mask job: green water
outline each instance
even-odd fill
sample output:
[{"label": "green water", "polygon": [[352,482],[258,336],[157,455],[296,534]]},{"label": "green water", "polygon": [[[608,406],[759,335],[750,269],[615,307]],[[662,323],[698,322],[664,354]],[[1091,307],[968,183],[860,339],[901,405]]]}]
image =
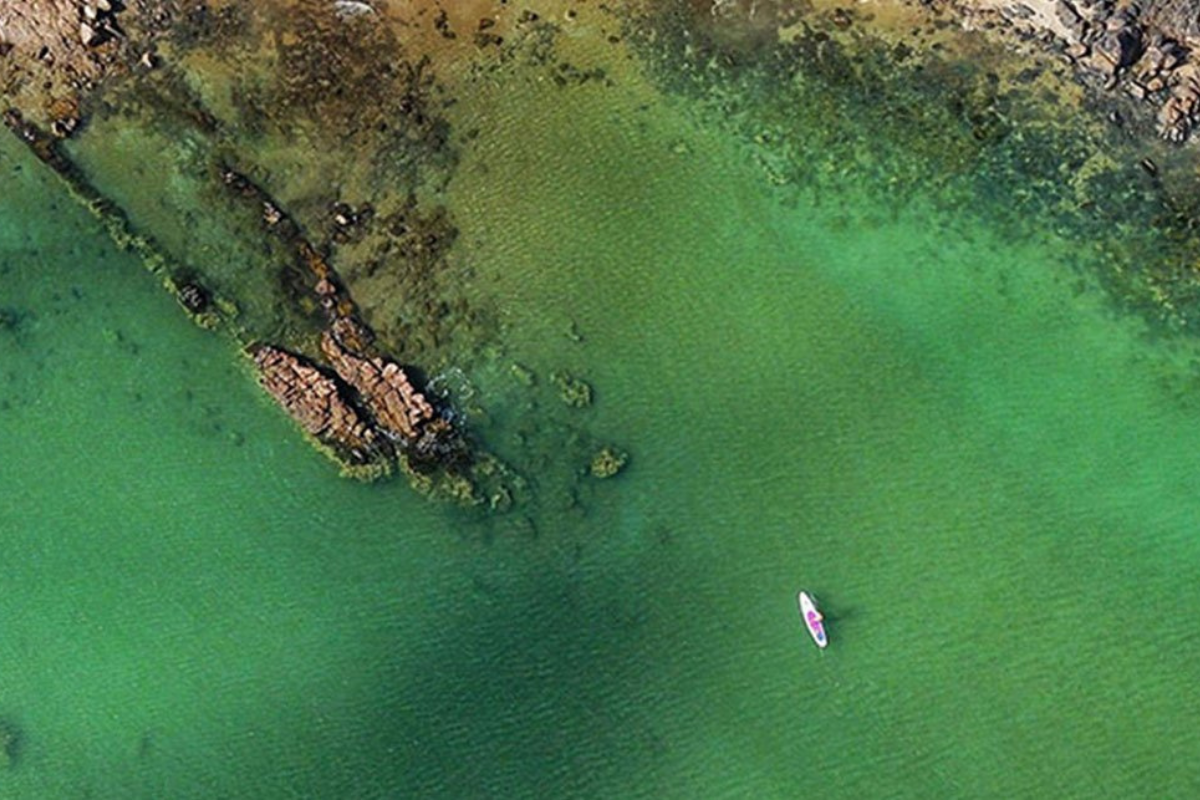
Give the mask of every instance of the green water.
[{"label": "green water", "polygon": [[[535,481],[535,500],[499,518],[427,503],[399,482],[369,487],[343,481],[261,395],[228,341],[195,328],[133,258],[119,252],[11,140],[0,145],[7,190],[0,199],[0,307],[11,309],[0,335],[0,716],[21,732],[14,766],[0,773],[0,797],[562,797],[1187,796],[1197,792],[1195,581],[1200,406],[1192,344],[1152,337],[1069,265],[1087,248],[1049,233],[1002,239],[973,216],[950,220],[914,201],[900,208],[847,182],[837,204],[782,203],[737,143],[666,103],[644,114],[635,95],[531,91],[512,101],[509,123],[482,137],[449,189],[478,294],[494,299],[505,325],[505,348],[468,377],[489,411],[476,427]],[[616,479],[571,488],[591,444],[612,441],[631,452],[631,466]],[[798,587],[816,591],[826,609],[833,644],[821,655],[801,630],[793,601]],[[593,410],[557,404],[549,375],[562,369],[597,387]],[[512,377],[513,361],[538,376],[533,393]]]}]

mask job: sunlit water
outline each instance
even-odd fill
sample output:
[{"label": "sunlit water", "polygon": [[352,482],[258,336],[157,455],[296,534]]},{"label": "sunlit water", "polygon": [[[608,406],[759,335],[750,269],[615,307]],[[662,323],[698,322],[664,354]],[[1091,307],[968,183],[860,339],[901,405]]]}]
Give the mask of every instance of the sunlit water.
[{"label": "sunlit water", "polygon": [[[783,202],[732,137],[698,127],[669,103],[642,114],[637,97],[527,92],[467,158],[449,192],[479,293],[499,306],[506,347],[469,379],[490,414],[476,424],[534,483],[534,500],[501,518],[427,503],[399,482],[366,487],[342,480],[261,394],[230,342],[194,327],[132,257],[118,252],[12,140],[0,145],[7,190],[0,199],[0,377],[0,716],[20,731],[14,766],[0,774],[0,795],[16,797],[537,796],[1184,796],[1195,792],[1197,641],[1195,624],[1200,422],[1191,344],[1153,339],[1071,266],[1081,244],[1048,232],[1003,240],[971,214],[952,220],[916,201],[899,208],[848,181],[839,203]],[[612,442],[632,454],[628,469],[608,482],[574,480],[593,444]],[[832,644],[820,654],[802,631],[793,603],[802,586],[824,602]],[[591,410],[557,404],[551,373],[580,375],[597,389]],[[533,390],[514,377],[512,362],[537,376]]]}]

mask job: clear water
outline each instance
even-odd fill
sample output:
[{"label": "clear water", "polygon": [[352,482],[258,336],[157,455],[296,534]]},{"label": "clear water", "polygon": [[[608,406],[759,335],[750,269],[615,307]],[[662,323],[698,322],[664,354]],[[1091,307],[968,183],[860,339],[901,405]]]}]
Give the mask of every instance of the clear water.
[{"label": "clear water", "polygon": [[[0,144],[7,190],[0,198],[0,304],[16,322],[0,330],[0,716],[21,731],[15,765],[0,774],[0,797],[546,796],[550,797],[1185,796],[1195,793],[1196,584],[1200,418],[1193,344],[1152,337],[1073,268],[1080,242],[1049,231],[1002,237],[974,215],[950,218],[920,197],[900,208],[847,180],[838,203],[782,202],[738,144],[667,103],[643,114],[637,94],[556,94],[531,87],[467,156],[449,192],[479,293],[495,302],[505,324],[504,348],[470,379],[489,411],[477,426],[513,462],[535,465],[536,502],[501,517],[429,504],[399,483],[365,486],[343,481],[262,395],[230,342],[195,328],[131,256],[118,252],[12,140]],[[802,586],[823,600],[832,646],[819,654],[803,632],[793,602]],[[609,482],[574,480],[601,441],[629,450],[630,468]],[[592,410],[557,403],[551,373],[578,374],[597,388]],[[534,391],[513,377],[512,362],[538,376]]]}]

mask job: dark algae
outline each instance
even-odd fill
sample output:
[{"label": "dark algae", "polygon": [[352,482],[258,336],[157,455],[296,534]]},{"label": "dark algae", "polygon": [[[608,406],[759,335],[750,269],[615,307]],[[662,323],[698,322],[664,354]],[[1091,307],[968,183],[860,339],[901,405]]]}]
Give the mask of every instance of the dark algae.
[{"label": "dark algae", "polygon": [[[443,208],[422,213],[415,192],[444,180],[455,158],[428,56],[395,57],[405,52],[386,25],[346,17],[330,4],[309,2],[252,11],[204,4],[138,4],[120,41],[85,41],[77,59],[89,62],[96,47],[111,53],[99,73],[108,80],[69,99],[89,109],[87,134],[71,129],[72,142],[24,117],[15,106],[6,110],[6,124],[102,218],[119,242],[138,250],[198,323],[225,328],[254,354],[278,345],[295,358],[324,359],[319,341],[324,330],[352,353],[388,347],[435,370],[450,363],[451,326],[465,329],[472,314],[436,276],[456,233]],[[469,499],[475,492],[466,478],[476,457],[444,415],[433,411],[429,436],[405,436],[399,455],[424,488],[432,488],[440,468],[455,473],[453,494]],[[316,156],[327,153],[328,187],[298,196],[267,167],[246,167],[284,196],[280,199],[225,164],[232,157],[251,165],[262,153],[319,169]],[[411,264],[407,278],[361,292],[377,301],[357,305],[329,260],[334,248],[353,276],[374,279],[383,260]],[[391,472],[392,447],[382,441],[367,452],[354,446],[329,449],[352,473],[364,478]],[[208,74],[197,84],[211,54],[237,62],[234,73]],[[365,412],[364,390],[342,382],[337,391]],[[151,174],[189,185],[188,197],[173,193]],[[349,205],[334,186],[357,193],[357,207]],[[366,270],[353,267],[361,252],[367,254]],[[308,240],[306,229],[323,237],[319,243]],[[298,136],[305,145],[286,153]]]},{"label": "dark algae", "polygon": [[[485,369],[503,350],[502,314],[472,280],[475,270],[446,194],[465,157],[487,131],[454,128],[458,103],[473,92],[502,104],[505,82],[546,81],[562,92],[606,91],[618,86],[630,61],[664,92],[694,104],[696,118],[737,133],[782,201],[838,205],[838,186],[850,181],[899,208],[918,196],[940,211],[972,209],[1016,240],[1048,226],[1077,242],[1077,268],[1106,286],[1115,304],[1136,310],[1164,329],[1189,330],[1200,325],[1195,157],[1173,144],[1186,139],[1194,112],[1179,17],[1064,12],[1066,29],[1041,43],[1011,19],[989,33],[954,30],[972,11],[941,2],[893,10],[849,9],[829,3],[631,2],[589,10],[496,4],[485,12],[419,4],[404,11],[360,3],[298,2],[253,4],[163,1],[18,12],[3,61],[6,125],[97,214],[117,241],[137,251],[198,324],[223,329],[257,360],[267,352],[276,384],[286,360],[347,403],[350,438],[330,446],[328,419],[310,409],[301,425],[354,475],[387,475],[395,458],[426,489],[446,478],[456,495],[482,501],[500,491],[481,488],[507,473],[467,420],[487,416],[488,399],[454,396],[455,377]],[[335,369],[326,343],[379,373],[399,371],[409,409],[428,404],[427,431],[388,432],[372,390]],[[591,409],[592,383],[561,369],[548,376],[568,408]],[[558,435],[580,438],[575,459],[586,465],[598,446],[566,420]],[[295,416],[303,394],[296,386],[271,392]],[[576,47],[569,38],[586,17],[597,47]],[[1087,45],[1087,52],[1061,57],[1070,44]],[[847,208],[844,225],[866,223]],[[1136,84],[1141,93],[1113,94]]]},{"label": "dark algae", "polygon": [[24,740],[23,732],[14,721],[8,718],[0,717],[0,776],[5,771],[19,766],[24,745]]},{"label": "dark algae", "polygon": [[[845,24],[837,9],[756,19],[730,3],[727,15],[707,15],[685,2],[647,3],[629,26],[629,37],[663,89],[699,101],[709,120],[736,130],[753,149],[767,177],[782,193],[801,192],[819,202],[837,202],[836,186],[847,178],[903,207],[907,198],[932,196],[943,210],[978,208],[994,224],[1018,238],[1048,223],[1078,240],[1081,258],[1109,289],[1114,302],[1170,330],[1190,330],[1200,324],[1200,274],[1196,270],[1195,198],[1200,197],[1192,149],[1180,150],[1154,136],[1152,107],[1140,106],[1065,66],[1049,47],[1029,55],[1034,64],[1009,56],[1000,40],[966,32],[949,41],[938,27],[892,30]],[[918,16],[934,22],[955,16],[952,8],[935,4]],[[1079,107],[1079,114],[1063,115],[1063,106]]]}]

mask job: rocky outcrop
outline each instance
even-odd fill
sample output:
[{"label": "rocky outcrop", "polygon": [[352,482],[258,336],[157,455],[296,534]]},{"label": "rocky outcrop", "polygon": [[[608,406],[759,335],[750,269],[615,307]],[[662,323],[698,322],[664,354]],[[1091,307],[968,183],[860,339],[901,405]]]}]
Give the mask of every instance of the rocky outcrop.
[{"label": "rocky outcrop", "polygon": [[1185,141],[1200,117],[1200,66],[1190,62],[1176,72],[1172,89],[1159,114],[1159,129],[1164,138],[1177,143]]},{"label": "rocky outcrop", "polygon": [[366,358],[354,354],[342,346],[328,330],[322,337],[322,351],[341,379],[354,388],[366,409],[371,415],[380,431],[392,439],[406,445],[417,440],[428,426],[437,419],[434,409],[422,394],[415,390],[406,374],[397,364],[378,357]]},{"label": "rocky outcrop", "polygon": [[998,13],[1012,28],[1038,35],[1049,33],[1058,40],[1064,55],[1084,73],[1099,77],[1107,90],[1122,89],[1136,98],[1161,104],[1158,119],[1160,135],[1176,144],[1186,140],[1194,126],[1200,123],[1200,64],[1192,53],[1200,47],[1200,20],[1194,3],[1177,0],[1148,0],[1144,2],[1101,0],[966,0],[955,5],[968,21],[979,11]]},{"label": "rocky outcrop", "polygon": [[329,448],[350,474],[366,480],[390,473],[398,461],[406,473],[428,482],[430,474],[440,472],[455,485],[454,495],[473,501],[473,490],[459,473],[470,466],[472,457],[466,444],[449,420],[438,414],[432,404],[414,386],[400,365],[380,357],[366,357],[352,352],[328,330],[322,336],[321,350],[332,366],[334,374],[299,355],[271,345],[259,345],[251,349],[261,384],[282,408],[308,433]]},{"label": "rocky outcrop", "polygon": [[337,451],[340,456],[360,465],[385,460],[390,456],[390,449],[377,432],[342,395],[338,382],[302,357],[269,345],[260,345],[254,349],[253,356],[261,384],[276,401],[306,432]]},{"label": "rocky outcrop", "polygon": [[[389,456],[397,450],[404,454],[408,467],[414,467],[414,459],[424,469],[439,466],[449,469],[469,461],[465,444],[448,420],[440,416],[399,364],[380,356],[365,356],[374,338],[374,332],[360,319],[354,301],[333,266],[306,237],[298,224],[268,192],[248,177],[224,164],[219,167],[220,180],[236,194],[263,210],[263,226],[292,250],[307,276],[314,301],[324,314],[325,324],[320,341],[320,352],[337,377],[329,378],[343,403],[350,403],[372,435],[372,442],[389,447]],[[287,394],[287,400],[271,392],[309,432],[313,432],[304,417],[315,418],[311,412],[301,416],[292,408],[304,410],[314,403]],[[335,213],[343,215],[348,226],[352,221],[348,215],[363,213],[338,209]],[[321,397],[313,401],[320,407]],[[296,391],[306,391],[301,384]]]}]

